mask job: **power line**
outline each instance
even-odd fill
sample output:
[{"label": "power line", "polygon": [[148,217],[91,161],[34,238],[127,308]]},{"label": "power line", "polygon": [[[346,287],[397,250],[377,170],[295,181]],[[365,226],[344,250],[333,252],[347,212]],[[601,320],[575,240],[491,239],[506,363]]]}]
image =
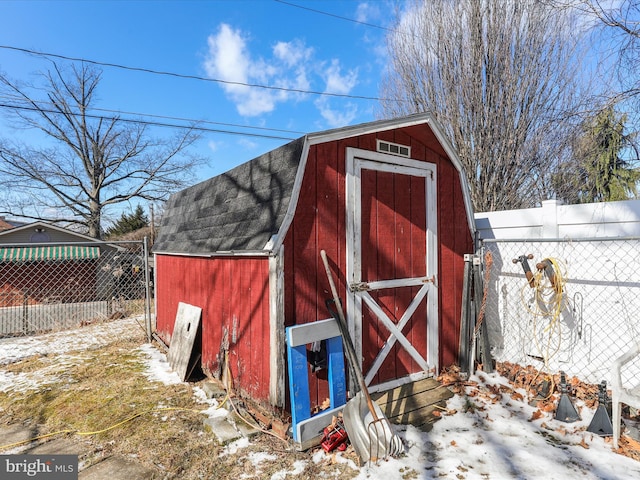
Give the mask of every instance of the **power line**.
[{"label": "power line", "polygon": [[[0,48],[37,56],[57,58],[62,60],[87,63],[105,67],[109,67],[127,70],[186,79],[266,89],[279,91],[365,100],[386,101],[392,100],[384,98],[316,91],[245,83],[224,80],[139,67],[135,67],[65,55],[39,51],[8,45],[0,45]],[[146,117],[190,122],[200,124],[207,124],[250,129],[303,135],[307,132],[302,132],[280,129],[261,127],[246,126],[228,123],[151,114],[146,114],[97,108],[92,108],[91,110],[120,114],[135,115]],[[203,127],[179,125],[166,123],[130,119],[118,117],[117,119],[125,122],[176,128],[188,128],[199,131],[240,135],[245,135],[257,137],[279,139],[292,139],[292,137],[285,137],[248,133],[219,129],[211,129]],[[394,32],[392,29],[319,10],[314,9],[282,0],[274,1],[293,7],[378,29]],[[33,108],[12,105],[0,104],[0,107],[27,110],[38,110]],[[94,115],[86,115],[86,117],[111,120],[116,120],[116,117],[106,117]],[[41,109],[44,113],[60,113],[53,110]]]},{"label": "power line", "polygon": [[279,3],[315,13],[335,18],[362,25],[383,30],[394,33],[398,33],[397,30],[382,26],[361,21],[320,10],[315,9],[301,5],[282,0],[273,0]]},{"label": "power line", "polygon": [[[303,135],[307,133],[306,132],[275,128],[236,124],[232,123],[219,122],[202,119],[195,119],[183,117],[179,117],[145,113],[134,112],[94,107],[92,107],[88,110],[111,113],[118,115],[132,115],[140,117],[146,117],[180,121],[187,122],[194,124],[203,124],[218,125],[237,128],[258,130],[262,131],[279,132],[290,134]],[[37,102],[41,105],[53,105],[53,103],[47,102]],[[14,105],[7,108],[20,108],[18,105]],[[47,110],[40,108],[41,112]],[[107,119],[112,117],[102,117]],[[11,96],[6,98],[10,100]],[[1,94],[0,99],[2,99]]]},{"label": "power line", "polygon": [[385,99],[377,97],[317,91],[255,84],[203,77],[194,75],[171,72],[140,67],[135,67],[83,58],[33,50],[19,47],[4,45],[0,45],[0,49],[4,49],[16,51],[32,55],[55,58],[75,62],[81,62],[106,67],[116,68],[130,71],[134,71],[186,79],[240,86],[295,93],[362,100],[385,101],[389,101],[393,99]]},{"label": "power line", "polygon": [[178,117],[134,112],[123,111],[93,107],[91,110],[100,111],[118,114],[133,115],[143,117],[157,118],[189,122],[200,124],[205,124],[218,125],[239,128],[243,128],[266,131],[279,132],[303,135],[307,133],[307,132],[289,130],[265,127],[250,126],[230,123],[219,122],[201,119],[199,120],[182,117]]},{"label": "power line", "polygon": [[[288,133],[288,134],[305,135],[307,132],[274,128],[245,125],[231,123],[219,122],[209,120],[170,116],[154,114],[134,112],[101,108],[96,107],[92,107],[88,110],[103,112],[106,112],[118,115],[134,115],[140,117],[146,117],[189,122],[195,124],[203,124],[218,125],[230,127],[266,131]],[[0,107],[20,109],[24,107],[13,105],[9,106],[0,104]],[[115,118],[113,117],[101,117],[106,119]],[[38,102],[41,104],[46,104],[49,102]],[[44,109],[39,110],[51,113]],[[140,123],[144,123],[144,121],[140,119]],[[132,123],[135,120],[131,119]]]},{"label": "power line", "polygon": [[[261,138],[279,140],[292,140],[297,137],[289,137],[237,131],[202,127],[185,125],[173,124],[162,122],[154,122],[146,120],[140,120],[118,117],[110,117],[86,113],[81,114],[70,112],[61,112],[56,110],[0,103],[0,108],[5,108],[13,110],[20,110],[36,112],[41,112],[51,114],[62,114],[101,120],[118,121],[128,123],[133,123],[152,126],[187,129],[196,131],[255,137],[256,138]],[[257,127],[248,127],[251,128],[259,128]]]}]

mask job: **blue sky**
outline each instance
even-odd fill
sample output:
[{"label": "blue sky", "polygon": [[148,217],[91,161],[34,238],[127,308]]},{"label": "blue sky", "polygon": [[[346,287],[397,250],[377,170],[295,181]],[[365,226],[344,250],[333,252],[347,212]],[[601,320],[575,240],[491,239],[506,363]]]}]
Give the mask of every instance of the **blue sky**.
[{"label": "blue sky", "polygon": [[[0,71],[16,80],[31,81],[33,72],[46,70],[51,65],[46,59],[13,49],[24,49],[140,69],[145,69],[203,78],[197,79],[150,73],[124,68],[101,66],[103,76],[98,92],[100,108],[116,111],[206,121],[206,128],[239,132],[243,135],[205,132],[193,151],[208,158],[208,165],[197,172],[198,181],[220,173],[307,133],[374,120],[379,102],[355,97],[378,97],[381,74],[385,67],[384,27],[389,25],[393,12],[385,1],[328,0],[320,1],[290,0],[297,6],[274,0],[99,1],[87,0],[64,1],[0,0]],[[0,136],[18,135],[28,141],[37,141],[34,133],[13,131],[0,116]],[[278,87],[283,90],[251,88],[237,84],[257,84]],[[156,128],[153,135],[172,135],[171,128]],[[185,123],[178,120],[146,117],[151,120],[169,123]],[[336,96],[302,93],[307,91],[345,95]],[[236,83],[207,82],[204,78],[223,80]]]}]

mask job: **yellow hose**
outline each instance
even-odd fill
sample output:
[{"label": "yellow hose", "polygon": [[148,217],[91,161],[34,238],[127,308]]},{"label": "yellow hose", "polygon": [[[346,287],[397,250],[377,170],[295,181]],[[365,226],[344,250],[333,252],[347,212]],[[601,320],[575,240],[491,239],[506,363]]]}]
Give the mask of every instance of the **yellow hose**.
[{"label": "yellow hose", "polygon": [[66,434],[74,434],[80,436],[88,436],[100,434],[114,429],[139,417],[153,412],[164,411],[186,411],[200,414],[204,413],[202,411],[193,409],[176,407],[157,407],[141,412],[135,414],[109,427],[99,430],[87,432],[80,432],[76,430],[68,429],[41,435],[17,442],[0,446],[0,451],[7,449],[12,448],[38,440],[54,436]]}]

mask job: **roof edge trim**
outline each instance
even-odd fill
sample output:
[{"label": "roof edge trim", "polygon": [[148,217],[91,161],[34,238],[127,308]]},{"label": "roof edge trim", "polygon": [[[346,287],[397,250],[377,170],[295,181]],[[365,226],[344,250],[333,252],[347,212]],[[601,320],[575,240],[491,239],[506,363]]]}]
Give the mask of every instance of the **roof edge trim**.
[{"label": "roof edge trim", "polygon": [[269,250],[239,250],[235,251],[221,251],[201,253],[190,253],[166,251],[154,251],[152,255],[180,256],[198,258],[228,257],[269,257],[274,255],[273,251]]},{"label": "roof edge trim", "polygon": [[37,226],[41,226],[55,230],[62,233],[79,237],[87,240],[88,241],[95,241],[99,242],[100,240],[78,232],[43,221],[35,221],[30,223],[9,229],[0,231],[0,236],[11,234],[21,231],[28,230]]},{"label": "roof edge trim", "polygon": [[378,132],[417,125],[430,122],[428,121],[434,117],[429,113],[419,113],[399,119],[393,119],[379,120],[362,124],[314,133],[307,135],[310,145],[341,139]]},{"label": "roof edge trim", "polygon": [[463,195],[468,224],[474,238],[475,239],[476,229],[473,206],[471,199],[470,190],[466,177],[462,163],[455,149],[444,132],[442,125],[437,121],[433,115],[429,115],[428,123],[456,169],[458,171]]},{"label": "roof edge trim", "polygon": [[307,162],[310,145],[309,135],[304,135],[304,142],[298,167],[295,180],[292,188],[292,192],[287,211],[279,228],[277,233],[273,238],[273,244],[271,247],[271,251],[276,252],[280,251],[287,233],[294,218],[298,202]]}]

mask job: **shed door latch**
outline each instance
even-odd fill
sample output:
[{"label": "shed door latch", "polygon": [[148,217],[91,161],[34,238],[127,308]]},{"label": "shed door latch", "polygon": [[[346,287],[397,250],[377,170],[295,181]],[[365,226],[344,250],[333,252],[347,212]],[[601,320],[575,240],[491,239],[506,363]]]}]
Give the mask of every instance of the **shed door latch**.
[{"label": "shed door latch", "polygon": [[368,283],[366,282],[355,282],[348,285],[351,292],[356,292],[369,291],[370,287]]}]

